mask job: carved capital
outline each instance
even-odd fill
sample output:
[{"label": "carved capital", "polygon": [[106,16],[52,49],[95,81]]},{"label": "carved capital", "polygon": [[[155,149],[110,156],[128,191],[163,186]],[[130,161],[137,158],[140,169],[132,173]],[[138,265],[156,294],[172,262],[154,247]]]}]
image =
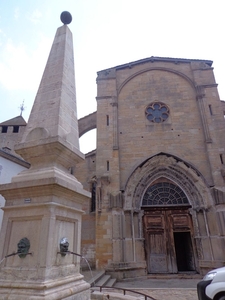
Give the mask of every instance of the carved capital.
[{"label": "carved capital", "polygon": [[106,185],[110,184],[110,176],[108,175],[104,175],[99,178],[99,179],[101,183],[102,184],[106,184]]},{"label": "carved capital", "polygon": [[97,178],[98,177],[94,176],[87,182],[91,184],[92,183],[97,183]]},{"label": "carved capital", "polygon": [[118,194],[114,195],[113,196],[110,192],[109,197],[109,207],[112,208],[123,208],[124,198],[122,193],[120,191]]}]

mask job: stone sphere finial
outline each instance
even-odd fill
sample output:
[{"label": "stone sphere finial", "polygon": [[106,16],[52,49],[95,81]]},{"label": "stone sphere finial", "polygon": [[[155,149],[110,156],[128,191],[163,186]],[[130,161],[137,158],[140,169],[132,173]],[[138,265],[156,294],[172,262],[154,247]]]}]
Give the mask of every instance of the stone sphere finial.
[{"label": "stone sphere finial", "polygon": [[70,12],[66,11],[63,11],[60,16],[60,19],[64,25],[66,24],[70,24],[72,20],[72,14],[71,16]]}]

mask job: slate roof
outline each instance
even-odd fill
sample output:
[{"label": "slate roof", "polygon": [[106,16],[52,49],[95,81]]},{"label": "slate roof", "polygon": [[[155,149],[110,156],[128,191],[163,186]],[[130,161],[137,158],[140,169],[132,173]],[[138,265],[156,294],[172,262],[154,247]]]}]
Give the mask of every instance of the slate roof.
[{"label": "slate roof", "polygon": [[14,154],[9,152],[10,151],[5,150],[2,148],[0,148],[0,157],[2,157],[18,164],[27,168],[31,167],[30,166],[30,164],[17,155]]},{"label": "slate roof", "polygon": [[10,119],[1,123],[0,122],[0,126],[26,126],[27,124],[23,117],[21,116],[17,116],[17,117]]}]

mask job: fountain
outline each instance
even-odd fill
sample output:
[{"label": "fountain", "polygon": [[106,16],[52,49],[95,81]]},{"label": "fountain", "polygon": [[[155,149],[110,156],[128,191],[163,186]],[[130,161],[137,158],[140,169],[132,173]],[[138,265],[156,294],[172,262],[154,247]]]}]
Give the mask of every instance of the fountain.
[{"label": "fountain", "polygon": [[[6,200],[4,215],[0,237],[0,299],[19,300],[17,299],[48,300],[60,299],[71,300],[90,300],[90,285],[84,281],[80,271],[80,257],[74,254],[80,252],[81,236],[82,203],[90,198],[90,193],[84,190],[82,185],[68,170],[82,160],[84,156],[79,149],[78,123],[76,113],[76,104],[73,47],[72,34],[67,25],[71,22],[72,16],[67,12],[61,15],[61,19],[64,25],[58,28],[54,40],[46,66],[22,140],[15,148],[15,151],[31,164],[30,169],[23,171],[13,178],[11,183],[0,185],[1,193]],[[71,255],[58,255],[58,246],[63,236],[67,236],[70,243]],[[14,251],[19,244],[19,251]],[[26,201],[29,197],[30,201]]]},{"label": "fountain", "polygon": [[69,244],[68,239],[64,237],[60,241],[60,252],[57,253],[62,255],[60,256],[65,256],[66,254],[70,254],[80,257],[85,260],[86,263],[89,269],[91,276],[91,277],[93,280],[95,286],[95,283],[93,275],[92,270],[88,261],[85,257],[80,254],[78,254],[74,252],[68,250],[69,246]]}]

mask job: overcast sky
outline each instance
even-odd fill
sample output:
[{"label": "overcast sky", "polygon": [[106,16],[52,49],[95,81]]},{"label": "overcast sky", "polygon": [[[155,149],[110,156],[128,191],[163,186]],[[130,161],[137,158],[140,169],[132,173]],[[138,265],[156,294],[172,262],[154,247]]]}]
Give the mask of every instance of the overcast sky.
[{"label": "overcast sky", "polygon": [[[225,49],[224,35],[225,23],[224,0],[169,0],[62,0],[19,0],[0,0],[0,122],[10,119],[20,114],[19,108],[24,99],[25,110],[23,116],[27,122],[57,28],[61,26],[60,16],[61,12],[67,10],[73,15],[73,21],[69,26],[73,34],[77,97],[78,119],[96,110],[96,72],[107,68],[152,56],[212,60],[216,79],[221,100],[225,100],[225,61],[224,57]],[[81,151],[86,152],[92,150],[95,146],[90,134],[81,139]]]}]

